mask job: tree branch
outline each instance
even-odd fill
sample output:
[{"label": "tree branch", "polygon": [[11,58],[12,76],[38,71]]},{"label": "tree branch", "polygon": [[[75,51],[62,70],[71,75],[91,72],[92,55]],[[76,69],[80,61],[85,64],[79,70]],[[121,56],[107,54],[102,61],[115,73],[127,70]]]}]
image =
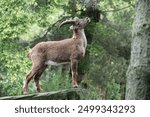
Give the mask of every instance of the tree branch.
[{"label": "tree branch", "polygon": [[101,12],[116,12],[122,10],[123,10],[132,6],[134,5],[130,5],[122,8],[110,10],[104,11]]},{"label": "tree branch", "polygon": [[47,37],[48,33],[52,31],[53,29],[54,31],[54,27],[57,28],[57,27],[60,23],[61,22],[69,18],[69,16],[60,16],[57,21],[53,24],[48,26],[42,34],[36,35],[36,37],[33,37],[35,38],[31,41],[27,41],[21,40],[20,41],[18,44],[23,46],[24,47],[28,46],[32,47],[36,44],[42,41],[47,41]]}]

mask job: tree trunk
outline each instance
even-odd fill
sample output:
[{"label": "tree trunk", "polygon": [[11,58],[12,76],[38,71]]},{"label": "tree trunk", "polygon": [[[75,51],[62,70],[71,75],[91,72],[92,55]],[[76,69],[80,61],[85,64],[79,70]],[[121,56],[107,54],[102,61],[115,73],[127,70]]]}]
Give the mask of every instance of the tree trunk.
[{"label": "tree trunk", "polygon": [[100,18],[100,12],[98,4],[100,0],[80,0],[83,2],[81,2],[84,6],[84,3],[86,7],[86,11],[83,11],[81,15],[87,16],[91,18],[93,22],[99,22]]},{"label": "tree trunk", "polygon": [[126,99],[150,99],[150,1],[148,0],[138,0],[136,6],[136,14],[135,19],[133,24],[132,35],[131,51],[131,55],[130,64],[127,73],[127,78],[126,95]]},{"label": "tree trunk", "polygon": [[75,0],[70,0],[71,4],[71,9],[72,7],[71,11],[72,17],[75,17],[76,15],[77,10],[77,6],[75,5],[77,5],[77,1]]}]

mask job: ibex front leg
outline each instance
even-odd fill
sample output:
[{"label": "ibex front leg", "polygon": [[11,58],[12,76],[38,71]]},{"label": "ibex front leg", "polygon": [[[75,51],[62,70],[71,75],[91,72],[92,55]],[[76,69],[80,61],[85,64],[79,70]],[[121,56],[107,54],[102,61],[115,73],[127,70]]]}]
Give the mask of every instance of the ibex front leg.
[{"label": "ibex front leg", "polygon": [[74,88],[77,88],[78,86],[77,79],[78,81],[78,70],[77,72],[78,65],[78,61],[76,59],[72,59],[74,60],[71,60],[71,64],[72,76],[72,84]]}]

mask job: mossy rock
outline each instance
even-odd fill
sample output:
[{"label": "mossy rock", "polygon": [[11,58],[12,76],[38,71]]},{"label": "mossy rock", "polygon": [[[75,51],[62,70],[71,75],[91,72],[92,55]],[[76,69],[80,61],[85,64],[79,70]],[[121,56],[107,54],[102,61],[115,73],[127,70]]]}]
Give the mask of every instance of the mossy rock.
[{"label": "mossy rock", "polygon": [[0,100],[79,100],[80,98],[80,91],[82,90],[78,89],[65,89],[67,90],[55,91],[51,92],[39,93],[26,95],[14,96],[1,97]]}]

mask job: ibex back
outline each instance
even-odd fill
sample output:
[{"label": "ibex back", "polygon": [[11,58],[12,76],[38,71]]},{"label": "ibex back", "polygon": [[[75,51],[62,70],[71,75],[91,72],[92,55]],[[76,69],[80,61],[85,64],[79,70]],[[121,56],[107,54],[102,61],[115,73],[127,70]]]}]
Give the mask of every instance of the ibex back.
[{"label": "ibex back", "polygon": [[34,46],[30,52],[28,53],[28,57],[31,59],[32,63],[32,67],[30,71],[25,78],[23,90],[25,95],[28,94],[28,84],[32,78],[34,78],[35,84],[38,92],[42,91],[41,90],[39,82],[39,79],[42,74],[48,65],[57,65],[71,63],[72,79],[72,83],[73,87],[78,87],[77,78],[78,80],[78,71],[77,73],[78,62],[80,59],[84,57],[87,44],[87,42],[86,37],[84,31],[84,27],[90,22],[90,18],[80,19],[76,17],[74,19],[68,20],[65,21],[60,24],[60,27],[66,24],[71,24],[71,30],[73,31],[73,35],[72,38],[65,39],[60,41],[53,41],[41,42]]}]

